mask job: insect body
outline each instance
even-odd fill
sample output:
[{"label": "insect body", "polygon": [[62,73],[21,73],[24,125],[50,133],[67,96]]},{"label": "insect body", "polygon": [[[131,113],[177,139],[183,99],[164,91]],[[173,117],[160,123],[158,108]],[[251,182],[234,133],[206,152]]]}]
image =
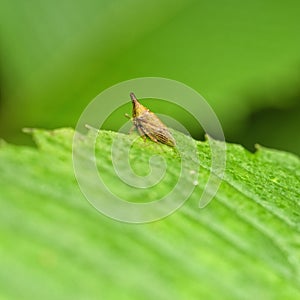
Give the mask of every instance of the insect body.
[{"label": "insect body", "polygon": [[134,94],[135,93],[130,93],[131,100],[133,105],[132,118],[134,126],[145,141],[147,135],[152,141],[162,143],[170,146],[175,147],[176,143],[175,140],[164,123],[152,112],[141,104],[139,103]]}]

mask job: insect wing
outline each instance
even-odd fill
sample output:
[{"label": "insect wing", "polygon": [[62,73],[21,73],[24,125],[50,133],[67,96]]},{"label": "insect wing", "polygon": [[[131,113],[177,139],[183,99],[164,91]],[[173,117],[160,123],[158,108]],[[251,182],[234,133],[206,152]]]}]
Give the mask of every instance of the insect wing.
[{"label": "insect wing", "polygon": [[173,137],[166,126],[161,122],[155,114],[151,112],[147,112],[136,118],[135,117],[136,124],[143,132],[151,138],[155,139],[160,142],[171,146],[175,146],[175,141]]}]

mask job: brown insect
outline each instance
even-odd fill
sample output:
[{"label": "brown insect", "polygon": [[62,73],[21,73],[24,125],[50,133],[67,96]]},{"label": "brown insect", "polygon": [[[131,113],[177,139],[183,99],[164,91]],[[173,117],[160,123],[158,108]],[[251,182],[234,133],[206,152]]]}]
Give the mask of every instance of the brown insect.
[{"label": "brown insect", "polygon": [[145,140],[147,135],[153,142],[159,142],[173,147],[177,146],[175,140],[164,123],[152,112],[141,104],[138,101],[134,94],[135,93],[130,93],[131,100],[133,105],[132,118],[127,114],[126,116],[132,119],[134,126],[138,132],[143,138]]}]

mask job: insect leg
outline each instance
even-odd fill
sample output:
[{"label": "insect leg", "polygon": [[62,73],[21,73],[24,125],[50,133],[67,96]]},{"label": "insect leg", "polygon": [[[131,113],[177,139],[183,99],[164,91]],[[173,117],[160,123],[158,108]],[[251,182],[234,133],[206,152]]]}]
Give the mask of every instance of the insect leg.
[{"label": "insect leg", "polygon": [[145,141],[146,141],[146,137],[144,132],[141,127],[137,125],[136,127],[138,132],[143,139]]},{"label": "insect leg", "polygon": [[136,127],[134,125],[130,128],[129,133],[130,135]]},{"label": "insect leg", "polygon": [[149,133],[146,135],[153,141],[157,143],[158,143],[158,141],[155,136]]},{"label": "insect leg", "polygon": [[158,141],[154,135],[148,131],[144,129],[144,134],[148,136],[151,140],[158,143]]}]

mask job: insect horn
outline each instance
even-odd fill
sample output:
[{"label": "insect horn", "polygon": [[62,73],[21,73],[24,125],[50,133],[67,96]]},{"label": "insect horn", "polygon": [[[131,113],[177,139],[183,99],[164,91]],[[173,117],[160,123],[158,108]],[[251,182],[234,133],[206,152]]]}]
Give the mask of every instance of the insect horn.
[{"label": "insect horn", "polygon": [[130,97],[133,103],[136,103],[138,101],[134,93],[132,91],[130,94]]},{"label": "insect horn", "polygon": [[130,94],[131,101],[132,99],[133,109],[133,118],[141,116],[142,114],[148,111],[149,110],[140,103],[139,102],[136,97],[134,93],[132,91]]}]

